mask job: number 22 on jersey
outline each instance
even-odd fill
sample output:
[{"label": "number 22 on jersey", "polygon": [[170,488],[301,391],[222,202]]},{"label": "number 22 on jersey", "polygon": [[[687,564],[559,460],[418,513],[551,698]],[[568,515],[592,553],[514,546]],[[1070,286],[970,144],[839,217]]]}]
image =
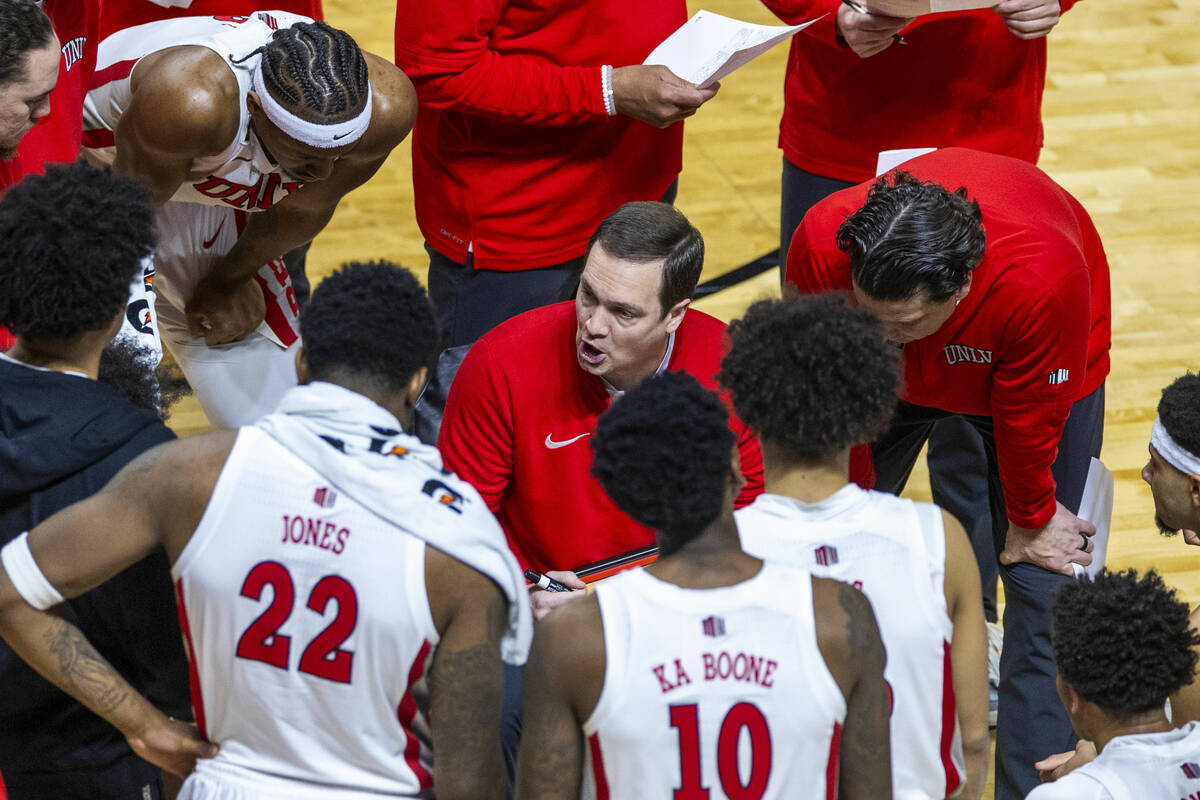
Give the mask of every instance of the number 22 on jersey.
[{"label": "number 22 on jersey", "polygon": [[[258,661],[283,670],[289,669],[291,654],[291,637],[278,632],[292,614],[295,601],[295,586],[288,568],[276,561],[264,561],[252,567],[239,591],[242,597],[259,600],[266,586],[272,587],[273,596],[270,604],[246,629],[239,639],[236,651],[237,657]],[[298,667],[300,672],[340,683],[351,683],[354,652],[340,648],[356,628],[358,614],[357,597],[353,586],[345,579],[336,575],[325,575],[314,585],[306,604],[308,609],[323,617],[331,601],[336,603],[337,612],[333,620],[307,644],[300,656]]]}]

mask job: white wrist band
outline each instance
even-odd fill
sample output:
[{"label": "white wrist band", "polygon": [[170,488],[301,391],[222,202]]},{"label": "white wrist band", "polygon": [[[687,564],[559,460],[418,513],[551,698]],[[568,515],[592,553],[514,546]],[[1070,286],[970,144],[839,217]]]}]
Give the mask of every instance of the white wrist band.
[{"label": "white wrist band", "polygon": [[1200,458],[1190,452],[1175,442],[1162,424],[1159,418],[1156,418],[1152,429],[1150,442],[1161,457],[1174,467],[1187,475],[1200,475]]},{"label": "white wrist band", "polygon": [[602,65],[602,87],[603,99],[606,111],[609,116],[615,116],[617,112],[615,105],[615,100],[612,85],[612,77],[613,67],[610,65]]},{"label": "white wrist band", "polygon": [[43,611],[63,602],[64,598],[46,578],[36,563],[28,546],[28,532],[24,532],[0,550],[0,559],[11,583],[17,591],[28,604],[37,609]]}]

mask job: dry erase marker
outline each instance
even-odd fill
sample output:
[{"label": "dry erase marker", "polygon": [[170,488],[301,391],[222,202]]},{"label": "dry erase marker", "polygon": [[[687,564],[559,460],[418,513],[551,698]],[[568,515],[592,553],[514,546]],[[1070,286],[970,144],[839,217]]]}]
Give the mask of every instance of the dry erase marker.
[{"label": "dry erase marker", "polygon": [[524,577],[533,585],[545,590],[555,592],[569,592],[572,590],[565,585],[545,575],[527,568],[524,572]]}]

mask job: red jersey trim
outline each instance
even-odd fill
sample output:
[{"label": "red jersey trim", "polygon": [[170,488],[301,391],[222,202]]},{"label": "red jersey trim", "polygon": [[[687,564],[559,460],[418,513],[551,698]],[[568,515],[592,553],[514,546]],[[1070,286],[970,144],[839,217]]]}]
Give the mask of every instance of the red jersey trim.
[{"label": "red jersey trim", "polygon": [[175,582],[179,622],[187,650],[189,666],[189,680],[193,712],[196,726],[201,737],[207,738],[206,720],[197,663],[197,658],[190,630],[181,578]]},{"label": "red jersey trim", "polygon": [[954,762],[951,752],[957,723],[956,712],[956,701],[954,688],[950,642],[944,640],[942,724],[940,751],[946,779],[945,797],[952,795],[962,782],[962,776]]},{"label": "red jersey trim", "polygon": [[610,793],[603,761],[602,750],[598,738],[598,734],[592,734],[588,739],[588,743],[592,761],[592,767],[596,800],[610,800]]},{"label": "red jersey trim", "polygon": [[830,744],[829,756],[826,769],[826,800],[837,800],[838,792],[838,773],[840,750],[840,741],[842,733],[842,723],[835,722]]},{"label": "red jersey trim", "polygon": [[124,79],[129,76],[140,59],[130,59],[123,61],[117,62],[103,69],[94,72],[87,86],[88,91],[92,90],[111,82]]},{"label": "red jersey trim", "polygon": [[115,146],[115,132],[107,129],[84,130],[81,135],[82,146],[91,149],[99,149],[113,147]]},{"label": "red jersey trim", "polygon": [[404,752],[405,762],[417,778],[422,791],[432,788],[433,784],[432,775],[419,761],[420,741],[411,732],[411,724],[418,711],[416,702],[411,691],[414,684],[422,678],[426,661],[431,649],[430,642],[424,641],[410,669],[406,690],[397,710],[397,715],[407,740]]}]

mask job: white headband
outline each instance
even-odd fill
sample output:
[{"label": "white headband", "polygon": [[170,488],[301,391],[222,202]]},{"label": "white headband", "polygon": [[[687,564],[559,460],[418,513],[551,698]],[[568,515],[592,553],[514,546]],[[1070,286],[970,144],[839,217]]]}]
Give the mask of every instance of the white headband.
[{"label": "white headband", "polygon": [[1159,418],[1155,419],[1151,434],[1151,443],[1157,452],[1170,464],[1187,475],[1200,475],[1200,458],[1184,448],[1175,442],[1162,424]]},{"label": "white headband", "polygon": [[369,82],[365,107],[358,116],[345,122],[330,124],[313,123],[300,118],[283,107],[266,89],[261,62],[253,69],[253,87],[269,120],[291,138],[310,146],[326,149],[341,147],[356,142],[366,131],[370,123],[372,108],[372,92]]}]

